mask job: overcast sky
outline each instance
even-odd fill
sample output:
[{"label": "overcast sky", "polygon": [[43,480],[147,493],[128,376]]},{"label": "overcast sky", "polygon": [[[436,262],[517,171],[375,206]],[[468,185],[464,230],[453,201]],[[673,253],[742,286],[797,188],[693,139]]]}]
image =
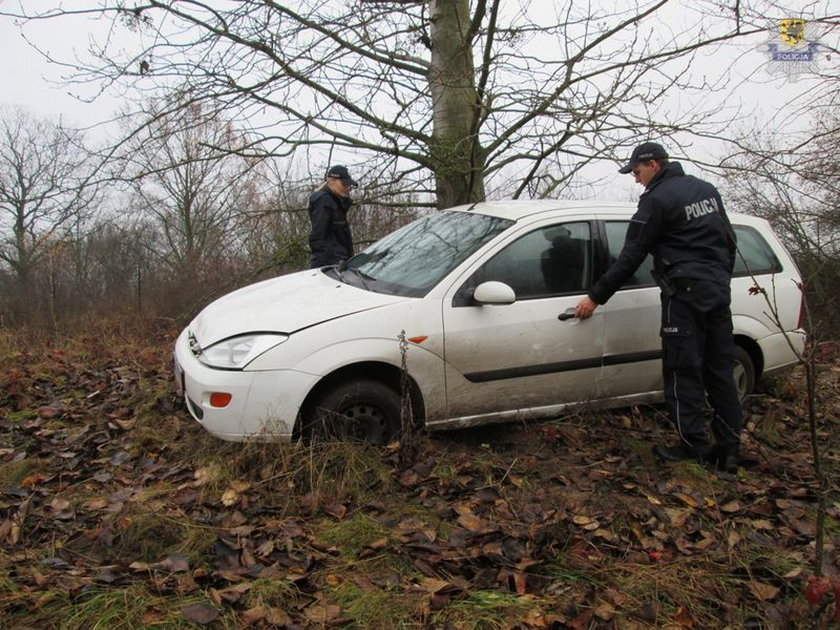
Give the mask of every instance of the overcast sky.
[{"label": "overcast sky", "polygon": [[[61,116],[67,125],[86,127],[108,119],[121,104],[113,97],[100,97],[93,103],[86,103],[77,96],[91,97],[93,93],[92,86],[60,85],[60,78],[68,71],[49,64],[25,42],[18,27],[8,18],[0,18],[0,103],[17,104],[40,116],[56,120]],[[742,83],[733,98],[742,101],[746,109],[756,111],[755,120],[766,121],[769,128],[772,119],[789,106],[790,102],[807,89],[807,77],[794,83],[782,76],[773,76],[767,72],[766,53],[746,44],[740,48],[733,46],[726,52],[731,58],[724,58],[720,55],[701,59],[700,63],[708,63],[708,72],[714,72],[723,65],[741,64]],[[83,53],[91,32],[97,27],[91,20],[79,21],[73,29],[63,20],[49,21],[26,27],[27,36],[54,54],[66,58],[76,49]],[[633,183],[622,180],[620,195],[630,197],[634,190]],[[711,161],[715,159],[716,143],[710,142],[702,149]],[[836,69],[840,60],[835,55],[835,59],[821,59],[822,68],[831,65]],[[17,0],[0,0],[0,8],[13,9]],[[796,5],[804,7],[807,3],[794,0],[790,4],[791,15],[795,15]],[[613,172],[614,165],[604,164],[605,172]]]}]

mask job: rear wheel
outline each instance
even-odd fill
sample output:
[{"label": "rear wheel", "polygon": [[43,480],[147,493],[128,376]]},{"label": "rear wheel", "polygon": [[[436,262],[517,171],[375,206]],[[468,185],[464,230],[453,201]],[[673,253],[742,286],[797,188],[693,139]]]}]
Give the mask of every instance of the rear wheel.
[{"label": "rear wheel", "polygon": [[387,444],[397,437],[400,427],[400,397],[394,390],[383,383],[375,380],[361,378],[340,383],[326,391],[316,399],[304,424],[303,435],[306,439],[318,438],[332,440],[362,441],[377,444]]},{"label": "rear wheel", "polygon": [[742,404],[754,391],[755,383],[755,369],[753,361],[749,354],[743,347],[736,345],[734,351],[735,365],[733,374],[739,398]]}]

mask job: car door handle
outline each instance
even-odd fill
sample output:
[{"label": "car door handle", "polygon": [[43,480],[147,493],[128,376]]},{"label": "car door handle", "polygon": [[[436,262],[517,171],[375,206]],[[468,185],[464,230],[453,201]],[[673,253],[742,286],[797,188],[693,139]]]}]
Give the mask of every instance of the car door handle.
[{"label": "car door handle", "polygon": [[558,320],[563,321],[575,318],[575,314],[573,313],[560,313],[562,314],[558,315]]}]

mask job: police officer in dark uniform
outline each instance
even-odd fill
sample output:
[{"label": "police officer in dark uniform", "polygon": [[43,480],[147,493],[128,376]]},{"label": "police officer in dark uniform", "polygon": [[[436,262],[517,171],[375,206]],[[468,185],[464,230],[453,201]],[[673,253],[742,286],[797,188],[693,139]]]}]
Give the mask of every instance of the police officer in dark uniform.
[{"label": "police officer in dark uniform", "polygon": [[[624,174],[633,172],[636,182],[646,186],[628,228],[624,247],[617,259],[576,307],[576,317],[589,318],[597,306],[606,302],[636,270],[649,252],[653,255],[655,278],[661,289],[663,370],[665,400],[680,440],[673,446],[655,445],[654,452],[664,460],[710,460],[729,472],[736,471],[743,416],[733,375],[734,345],[730,306],[730,287],[735,255],[734,235],[719,194],[714,185],[684,173],[679,162],[669,162],[665,149],[657,143],[645,142],[634,149],[628,163],[618,171]],[[712,431],[716,443],[712,445],[705,427],[705,393],[713,409]]]},{"label": "police officer in dark uniform", "polygon": [[308,207],[311,224],[309,243],[311,252],[310,269],[337,264],[351,257],[354,252],[352,235],[347,216],[353,202],[349,195],[351,190],[357,183],[351,178],[347,168],[341,165],[336,165],[329,168],[325,181],[310,197]]}]

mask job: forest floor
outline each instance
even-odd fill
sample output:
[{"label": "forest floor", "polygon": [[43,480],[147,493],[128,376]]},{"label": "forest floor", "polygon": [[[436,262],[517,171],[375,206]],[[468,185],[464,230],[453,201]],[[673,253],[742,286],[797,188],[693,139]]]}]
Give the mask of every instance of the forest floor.
[{"label": "forest floor", "polygon": [[[0,343],[0,629],[243,628],[593,629],[692,628],[772,629],[840,627],[840,496],[837,485],[840,358],[834,345],[825,343],[817,354],[817,435],[828,487],[822,492],[815,471],[803,368],[765,384],[749,403],[743,466],[733,475],[693,463],[661,464],[650,454],[652,444],[672,442],[673,432],[661,407],[635,407],[608,413],[576,412],[551,421],[418,436],[414,444],[379,448],[350,444],[232,444],[213,439],[188,417],[174,391],[171,364],[174,325],[154,321],[145,325],[118,324],[46,342],[4,332]],[[824,522],[818,527],[822,495]]]}]

